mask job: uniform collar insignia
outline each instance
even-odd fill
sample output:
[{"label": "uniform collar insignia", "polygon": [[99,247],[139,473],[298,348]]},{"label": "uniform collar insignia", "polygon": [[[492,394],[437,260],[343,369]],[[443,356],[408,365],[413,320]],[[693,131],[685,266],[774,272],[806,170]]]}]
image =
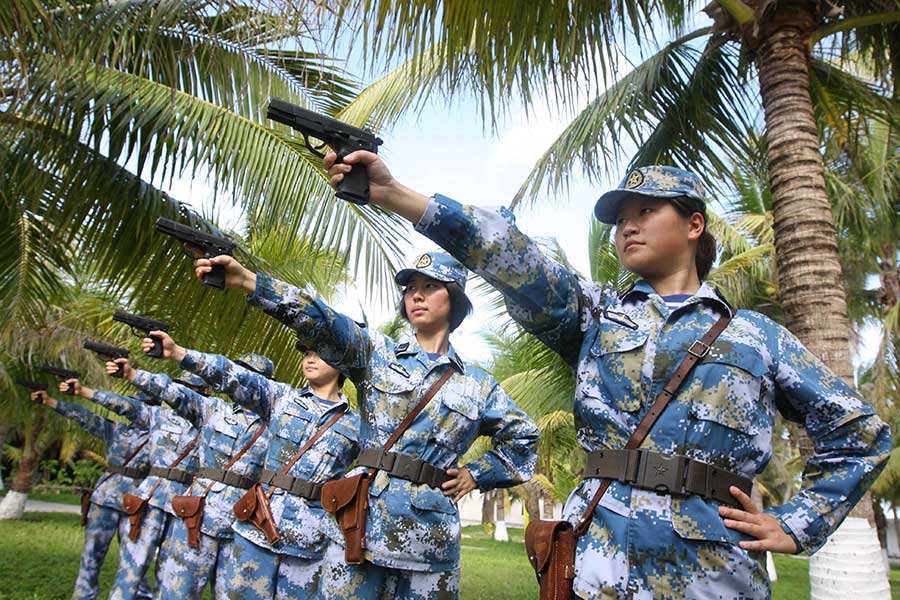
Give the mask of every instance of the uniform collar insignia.
[{"label": "uniform collar insignia", "polygon": [[404,377],[408,379],[410,375],[409,371],[402,365],[398,363],[390,363],[389,366],[390,369],[398,373]]}]

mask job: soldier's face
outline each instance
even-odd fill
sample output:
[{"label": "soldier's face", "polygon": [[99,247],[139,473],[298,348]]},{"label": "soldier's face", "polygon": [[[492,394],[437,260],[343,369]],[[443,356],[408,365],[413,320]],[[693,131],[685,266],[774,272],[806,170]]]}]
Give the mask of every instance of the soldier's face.
[{"label": "soldier's face", "polygon": [[307,351],[304,355],[302,366],[304,376],[312,386],[317,386],[327,385],[334,381],[338,380],[339,372],[324,361],[320,357],[315,351]]},{"label": "soldier's face", "polygon": [[445,284],[436,280],[417,273],[409,280],[404,291],[403,300],[408,320],[416,331],[429,331],[449,327],[451,306],[450,296]]},{"label": "soldier's face", "polygon": [[684,269],[690,268],[694,261],[695,248],[691,241],[698,236],[693,235],[689,220],[681,216],[667,200],[656,198],[633,195],[622,202],[617,216],[615,236],[615,243],[619,259],[628,270],[644,278],[666,277]]}]

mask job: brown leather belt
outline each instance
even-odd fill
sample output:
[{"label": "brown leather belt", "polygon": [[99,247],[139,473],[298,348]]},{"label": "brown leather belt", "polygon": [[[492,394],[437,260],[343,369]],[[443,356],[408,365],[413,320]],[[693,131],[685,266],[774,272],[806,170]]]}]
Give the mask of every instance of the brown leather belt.
[{"label": "brown leather belt", "polygon": [[166,467],[151,467],[149,471],[149,475],[159,477],[184,484],[191,484],[194,473],[181,469]]},{"label": "brown leather belt", "polygon": [[442,484],[450,479],[445,470],[437,467],[423,460],[400,453],[394,452],[386,452],[381,449],[367,449],[360,452],[357,463],[358,465],[382,470],[390,475],[419,484],[425,484],[438,490]]},{"label": "brown leather belt", "polygon": [[638,488],[676,495],[693,494],[731,505],[737,505],[737,500],[729,493],[729,487],[734,485],[750,496],[753,480],[716,466],[681,455],[670,455],[644,449],[606,449],[587,453],[584,477],[615,479]]},{"label": "brown leather belt", "polygon": [[249,489],[256,481],[256,480],[232,471],[220,468],[199,468],[195,474],[197,478],[203,478],[212,480],[226,485],[243,489]]},{"label": "brown leather belt", "polygon": [[299,496],[309,500],[320,501],[321,497],[322,483],[316,483],[289,475],[285,473],[278,472],[267,469],[262,469],[259,482],[282,489],[293,495]]},{"label": "brown leather belt", "polygon": [[143,479],[149,474],[149,468],[140,469],[132,467],[124,467],[117,465],[109,465],[106,470],[109,473],[128,477],[134,479]]}]

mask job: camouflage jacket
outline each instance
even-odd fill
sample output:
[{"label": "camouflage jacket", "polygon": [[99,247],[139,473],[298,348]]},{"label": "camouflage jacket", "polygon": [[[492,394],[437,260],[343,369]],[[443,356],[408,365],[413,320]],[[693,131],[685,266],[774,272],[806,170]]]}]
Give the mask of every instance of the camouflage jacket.
[{"label": "camouflage jacket", "polygon": [[[223,468],[244,447],[251,441],[263,423],[255,414],[237,405],[212,396],[205,396],[171,380],[168,375],[160,373],[154,374],[139,370],[131,383],[145,392],[165,402],[179,415],[201,432],[197,446],[198,468]],[[221,539],[229,539],[233,536],[232,523],[234,519],[233,506],[247,490],[204,478],[196,478],[185,494],[190,495],[203,495],[207,490],[201,527],[203,533]],[[267,433],[263,432],[253,445],[229,470],[257,481],[268,443]]]},{"label": "camouflage jacket", "polygon": [[[167,407],[148,405],[135,398],[99,390],[94,393],[93,400],[126,418],[139,426],[146,426],[149,431],[149,462],[151,467],[169,467],[193,439],[197,436],[198,432],[191,424]],[[171,497],[184,493],[187,485],[154,476],[148,476],[141,483],[135,495],[147,498],[151,490],[156,486],[148,501],[150,505],[174,515],[171,503]],[[179,464],[177,468],[193,472],[197,467],[197,452],[196,447]]]},{"label": "camouflage jacket", "polygon": [[[466,206],[437,195],[415,227],[488,281],[504,295],[510,316],[564,358],[575,371],[577,382],[574,410],[578,441],[586,451],[622,447],[694,341],[702,337],[722,313],[734,318],[683,386],[644,442],[643,448],[688,456],[751,477],[763,471],[772,454],[771,440],[776,411],[804,426],[815,444],[816,453],[805,466],[802,490],[784,504],[768,509],[807,553],[815,552],[849,512],[883,467],[891,448],[889,428],[856,393],[830,371],[789,332],[758,312],[732,309],[708,283],[673,312],[645,281],[620,294],[585,279],[542,255],[537,245],[517,229],[510,211]],[[715,501],[696,496],[677,497],[636,489],[614,481],[594,516],[594,526],[580,539],[576,591],[590,598],[614,588],[613,596],[626,591],[618,586],[635,577],[635,564],[645,562],[641,583],[632,581],[628,585],[650,585],[655,595],[690,596],[704,585],[720,585],[704,579],[704,561],[744,560],[747,553],[735,545],[742,535],[724,526]],[[692,544],[642,553],[631,541],[658,534],[662,540],[672,531],[676,541],[725,542],[706,546],[702,553]],[[599,481],[588,478],[573,493],[564,511],[574,521],[580,518]],[[768,587],[759,568],[752,576],[756,590]],[[604,527],[603,515],[613,524],[617,514],[633,524]]]},{"label": "camouflage jacket", "polygon": [[[419,458],[443,469],[454,467],[480,434],[492,437],[492,449],[466,466],[482,491],[515,485],[530,479],[535,465],[538,433],[533,421],[523,413],[489,374],[477,367],[465,364],[452,348],[436,360],[431,360],[411,335],[399,342],[357,325],[351,318],[335,312],[316,296],[259,273],[255,292],[248,301],[297,331],[298,341],[316,350],[325,361],[348,375],[357,386],[361,420],[360,441],[361,448],[380,448],[426,391],[451,366],[457,370],[391,450]],[[457,506],[438,489],[378,473],[371,486],[367,531],[367,558],[376,565],[420,571],[441,571],[459,567],[460,525]],[[338,528],[329,522],[328,533],[336,543],[344,544]]]},{"label": "camouflage jacket", "polygon": [[[223,356],[189,350],[180,366],[199,375],[217,391],[228,394],[237,403],[259,415],[269,428],[269,443],[264,459],[265,468],[279,472],[313,435],[340,410],[348,410],[288,471],[290,475],[309,481],[320,483],[343,476],[357,455],[359,418],[356,413],[348,408],[347,399],[341,395],[341,402],[332,407],[326,407],[316,399],[309,387],[297,389],[239,366]],[[282,538],[276,545],[270,544],[263,533],[249,523],[236,521],[233,526],[237,533],[255,544],[277,553],[313,559],[322,557],[327,540],[323,532],[323,525],[329,517],[318,500],[312,501],[275,487],[270,500],[271,512]]]},{"label": "camouflage jacket", "polygon": [[[102,440],[106,447],[105,458],[108,465],[122,466],[134,454],[127,466],[139,470],[149,468],[149,456],[148,429],[139,424],[118,422],[101,416],[79,404],[57,400],[56,412],[74,421],[86,431]],[[123,512],[122,494],[135,492],[140,481],[123,475],[106,472],[96,481],[90,502]]]}]

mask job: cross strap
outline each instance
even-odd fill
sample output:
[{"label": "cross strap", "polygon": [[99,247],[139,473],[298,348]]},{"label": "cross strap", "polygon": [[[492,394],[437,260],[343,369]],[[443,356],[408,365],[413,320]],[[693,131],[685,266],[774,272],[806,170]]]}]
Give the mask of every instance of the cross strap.
[{"label": "cross strap", "polygon": [[[641,445],[655,423],[699,361],[706,356],[712,344],[731,321],[731,317],[723,314],[700,340],[695,340],[691,345],[675,373],[665,385],[649,410],[641,420],[626,444],[624,449],[636,449]],[[613,479],[605,478],[601,483],[585,511],[575,530],[576,537],[585,533],[592,522],[593,514],[602,497],[610,485]]]},{"label": "cross strap", "polygon": [[[233,456],[221,469],[226,472],[244,456],[260,437],[267,427],[266,423],[262,423],[250,441],[241,448],[238,453]],[[202,495],[206,496],[214,485],[215,481],[211,481],[205,489]],[[193,481],[191,485],[193,487]],[[189,493],[188,495],[193,495]]]},{"label": "cross strap", "polygon": [[[287,474],[290,469],[316,442],[329,429],[346,413],[347,408],[346,406],[336,413],[330,420],[317,430],[313,436],[295,453],[285,466],[277,472],[283,474]],[[270,487],[266,495],[270,498],[276,487]]]},{"label": "cross strap", "polygon": [[431,400],[456,371],[455,367],[451,364],[438,380],[431,386],[420,401],[406,417],[392,434],[383,447],[383,451],[387,452],[394,445]]},{"label": "cross strap", "polygon": [[[193,449],[199,440],[201,434],[199,431],[196,436],[189,443],[180,454],[168,467],[170,469],[174,468],[184,460]],[[161,483],[163,479],[158,479],[154,484],[147,496],[148,500],[153,494]]]}]

